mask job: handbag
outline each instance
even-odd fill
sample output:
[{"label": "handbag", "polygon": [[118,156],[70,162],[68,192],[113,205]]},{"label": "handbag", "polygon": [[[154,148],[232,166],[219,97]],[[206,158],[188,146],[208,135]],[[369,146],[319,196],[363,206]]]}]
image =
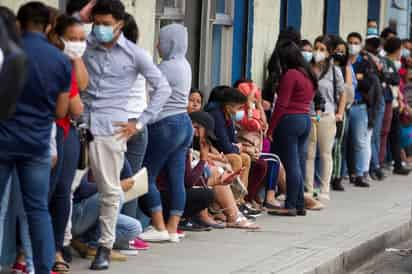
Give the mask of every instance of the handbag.
[{"label": "handbag", "polygon": [[243,146],[245,150],[245,154],[246,153],[250,156],[252,160],[258,160],[262,151],[263,147],[263,135],[262,131],[251,131],[243,130],[244,129],[240,130],[238,135],[238,139]]},{"label": "handbag", "polygon": [[134,181],[134,184],[132,188],[126,192],[125,193],[125,203],[129,202],[142,196],[148,193],[149,184],[148,181],[148,173],[146,168],[142,168],[139,172],[132,177]]},{"label": "handbag", "polygon": [[87,169],[89,166],[89,145],[93,140],[94,138],[92,134],[85,123],[80,123],[82,124],[77,124],[76,127],[79,133],[80,147],[80,152],[78,164],[78,169],[83,170]]}]

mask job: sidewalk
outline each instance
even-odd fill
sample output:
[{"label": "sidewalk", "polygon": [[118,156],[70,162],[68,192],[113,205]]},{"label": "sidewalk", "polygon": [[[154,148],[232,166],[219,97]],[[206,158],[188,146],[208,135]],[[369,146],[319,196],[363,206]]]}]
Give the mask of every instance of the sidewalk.
[{"label": "sidewalk", "polygon": [[[186,238],[181,244],[156,244],[147,252],[142,252],[136,257],[130,257],[127,263],[113,263],[109,273],[175,274],[232,273],[289,273],[293,274],[306,273],[336,273],[344,267],[355,267],[368,256],[383,249],[386,244],[393,244],[410,235],[409,223],[411,216],[412,176],[407,177],[392,177],[383,182],[373,182],[371,189],[361,189],[346,185],[347,191],[343,193],[333,192],[328,208],[320,212],[309,212],[308,216],[295,218],[268,216],[258,217],[258,223],[264,228],[259,232],[248,232],[237,230],[229,230],[200,233],[188,233]],[[73,264],[73,273],[86,274],[90,262],[76,258]]]}]

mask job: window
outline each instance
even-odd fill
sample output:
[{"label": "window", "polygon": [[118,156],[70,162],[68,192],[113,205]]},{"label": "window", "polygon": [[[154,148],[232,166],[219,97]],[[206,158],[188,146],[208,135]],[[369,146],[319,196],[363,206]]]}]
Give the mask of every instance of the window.
[{"label": "window", "polygon": [[[324,3],[324,19],[323,32],[326,34],[330,34],[339,35],[340,19],[340,0],[325,0]],[[377,0],[372,0],[375,1]]]},{"label": "window", "polygon": [[199,83],[201,88],[208,91],[213,86],[224,84],[231,84],[232,62],[233,26],[234,0],[203,0],[202,27],[202,33],[200,69],[199,76]]}]

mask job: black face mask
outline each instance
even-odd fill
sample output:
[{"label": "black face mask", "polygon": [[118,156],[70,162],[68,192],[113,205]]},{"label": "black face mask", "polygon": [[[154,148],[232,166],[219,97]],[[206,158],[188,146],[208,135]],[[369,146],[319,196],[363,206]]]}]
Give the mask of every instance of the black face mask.
[{"label": "black face mask", "polygon": [[343,66],[347,64],[348,60],[348,59],[347,55],[336,53],[335,52],[332,56],[334,61],[338,63],[341,66]]}]

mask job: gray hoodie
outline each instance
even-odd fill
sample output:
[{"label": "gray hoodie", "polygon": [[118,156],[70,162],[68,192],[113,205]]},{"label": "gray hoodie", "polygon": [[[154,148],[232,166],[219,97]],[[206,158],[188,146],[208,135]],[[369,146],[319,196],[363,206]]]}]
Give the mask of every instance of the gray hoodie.
[{"label": "gray hoodie", "polygon": [[156,119],[156,122],[167,117],[187,112],[188,100],[190,90],[192,81],[192,74],[191,67],[185,56],[188,48],[188,33],[186,27],[180,24],[171,24],[161,28],[159,36],[159,51],[162,61],[159,65],[159,68],[167,79],[172,90],[172,93]]}]

